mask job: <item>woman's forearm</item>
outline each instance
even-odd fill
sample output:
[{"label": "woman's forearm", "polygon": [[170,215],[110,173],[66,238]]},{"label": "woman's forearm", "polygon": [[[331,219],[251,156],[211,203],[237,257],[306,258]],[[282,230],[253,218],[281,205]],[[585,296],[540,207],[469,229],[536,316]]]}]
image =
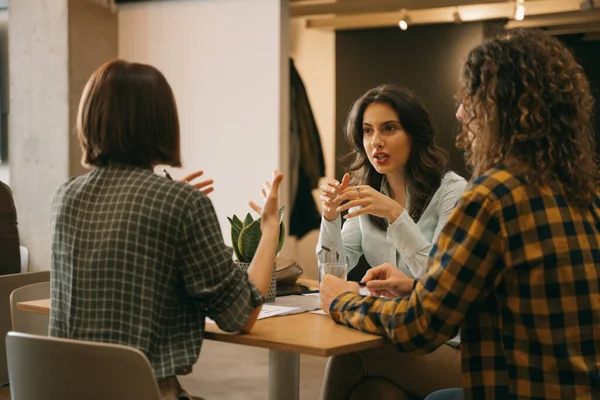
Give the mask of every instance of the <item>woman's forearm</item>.
[{"label": "woman's forearm", "polygon": [[248,270],[248,275],[250,279],[261,293],[266,297],[271,283],[272,275],[277,249],[279,237],[279,226],[276,229],[264,227],[259,245]]}]

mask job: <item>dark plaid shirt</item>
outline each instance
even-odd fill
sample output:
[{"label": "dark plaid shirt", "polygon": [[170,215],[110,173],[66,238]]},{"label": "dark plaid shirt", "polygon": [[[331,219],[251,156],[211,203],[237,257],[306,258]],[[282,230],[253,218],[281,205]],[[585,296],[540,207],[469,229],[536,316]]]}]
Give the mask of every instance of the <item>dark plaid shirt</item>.
[{"label": "dark plaid shirt", "polygon": [[196,362],[200,351],[206,315],[215,320],[223,330],[235,331],[245,324],[252,310],[261,304],[262,296],[248,279],[248,275],[233,264],[231,250],[225,246],[217,218],[209,198],[189,185],[160,177],[149,170],[120,165],[95,169],[83,176],[72,179],[57,190],[53,203],[52,227],[51,304],[50,332],[52,336],[127,345],[145,352],[158,379],[181,373]]},{"label": "dark plaid shirt", "polygon": [[536,189],[502,168],[497,168],[475,180],[463,195],[432,251],[428,263],[429,272],[410,296],[403,299],[364,297],[349,293],[340,296],[331,306],[331,314],[336,321],[363,330],[389,336],[400,351],[432,351],[454,336],[461,329],[462,347],[463,386],[466,399],[600,399],[600,198],[584,210],[571,206],[563,195],[546,188]]}]

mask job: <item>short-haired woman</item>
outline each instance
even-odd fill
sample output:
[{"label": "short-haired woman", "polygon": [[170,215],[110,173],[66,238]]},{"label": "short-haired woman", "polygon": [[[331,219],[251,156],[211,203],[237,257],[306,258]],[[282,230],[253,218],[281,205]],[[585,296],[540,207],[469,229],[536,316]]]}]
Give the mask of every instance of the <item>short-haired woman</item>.
[{"label": "short-haired woman", "polygon": [[178,115],[173,93],[164,76],[156,69],[148,65],[113,60],[93,73],[84,90],[78,111],[77,130],[83,154],[83,164],[92,168],[87,174],[72,179],[58,188],[52,204],[52,239],[50,335],[60,337],[127,345],[141,350],[149,359],[165,400],[186,397],[175,376],[189,372],[199,356],[206,317],[213,318],[221,329],[228,331],[251,331],[270,284],[279,233],[278,188],[283,176],[276,171],[262,213],[262,239],[247,274],[233,264],[231,250],[224,244],[220,227],[211,202],[205,194],[186,183],[170,180],[155,174],[152,169],[157,165],[180,166],[180,139]]}]

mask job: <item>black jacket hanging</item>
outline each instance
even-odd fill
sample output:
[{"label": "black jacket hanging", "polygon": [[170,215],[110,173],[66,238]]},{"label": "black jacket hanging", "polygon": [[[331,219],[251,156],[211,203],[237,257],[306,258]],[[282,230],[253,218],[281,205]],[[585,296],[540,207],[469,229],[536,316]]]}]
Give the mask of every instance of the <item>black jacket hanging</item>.
[{"label": "black jacket hanging", "polygon": [[319,132],[313,115],[305,87],[299,74],[295,67],[294,62],[290,58],[290,197],[293,201],[290,219],[290,235],[300,238],[310,231],[319,228],[321,218],[312,195],[312,190],[317,188],[319,180],[325,173],[325,165]]}]

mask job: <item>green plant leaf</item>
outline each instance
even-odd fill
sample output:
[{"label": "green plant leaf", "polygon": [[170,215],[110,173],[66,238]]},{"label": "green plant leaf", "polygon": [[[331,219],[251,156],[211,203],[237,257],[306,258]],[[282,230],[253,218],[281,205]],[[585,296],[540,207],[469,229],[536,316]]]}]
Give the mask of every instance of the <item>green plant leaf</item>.
[{"label": "green plant leaf", "polygon": [[241,259],[238,261],[245,262],[251,262],[256,252],[261,236],[261,227],[260,220],[257,220],[244,227],[240,233],[238,240],[238,247],[243,260]]},{"label": "green plant leaf", "polygon": [[282,248],[284,244],[285,236],[285,225],[282,220],[280,226],[280,230],[278,244],[277,250],[277,254],[279,253]]},{"label": "green plant leaf", "polygon": [[281,206],[279,211],[280,215],[280,230],[278,243],[277,252],[278,254],[282,248],[284,244],[285,237],[286,231],[284,220],[283,218],[286,207],[284,204],[283,206]]},{"label": "green plant leaf", "polygon": [[253,218],[250,213],[248,213],[243,223],[243,227],[244,227],[248,226],[254,222]]},{"label": "green plant leaf", "polygon": [[[235,223],[237,227],[241,230],[243,226],[243,222],[235,215],[233,215],[232,220],[233,218],[233,223]],[[230,221],[231,223],[231,220]]]},{"label": "green plant leaf", "polygon": [[284,222],[283,221],[283,217],[286,207],[284,204],[283,207],[282,205],[279,211],[280,215],[280,223]]},{"label": "green plant leaf", "polygon": [[241,256],[242,257],[238,247],[238,241],[240,233],[242,229],[242,221],[234,215],[233,219],[228,217],[228,219],[231,225],[231,234],[232,246],[237,260],[240,261]]}]

